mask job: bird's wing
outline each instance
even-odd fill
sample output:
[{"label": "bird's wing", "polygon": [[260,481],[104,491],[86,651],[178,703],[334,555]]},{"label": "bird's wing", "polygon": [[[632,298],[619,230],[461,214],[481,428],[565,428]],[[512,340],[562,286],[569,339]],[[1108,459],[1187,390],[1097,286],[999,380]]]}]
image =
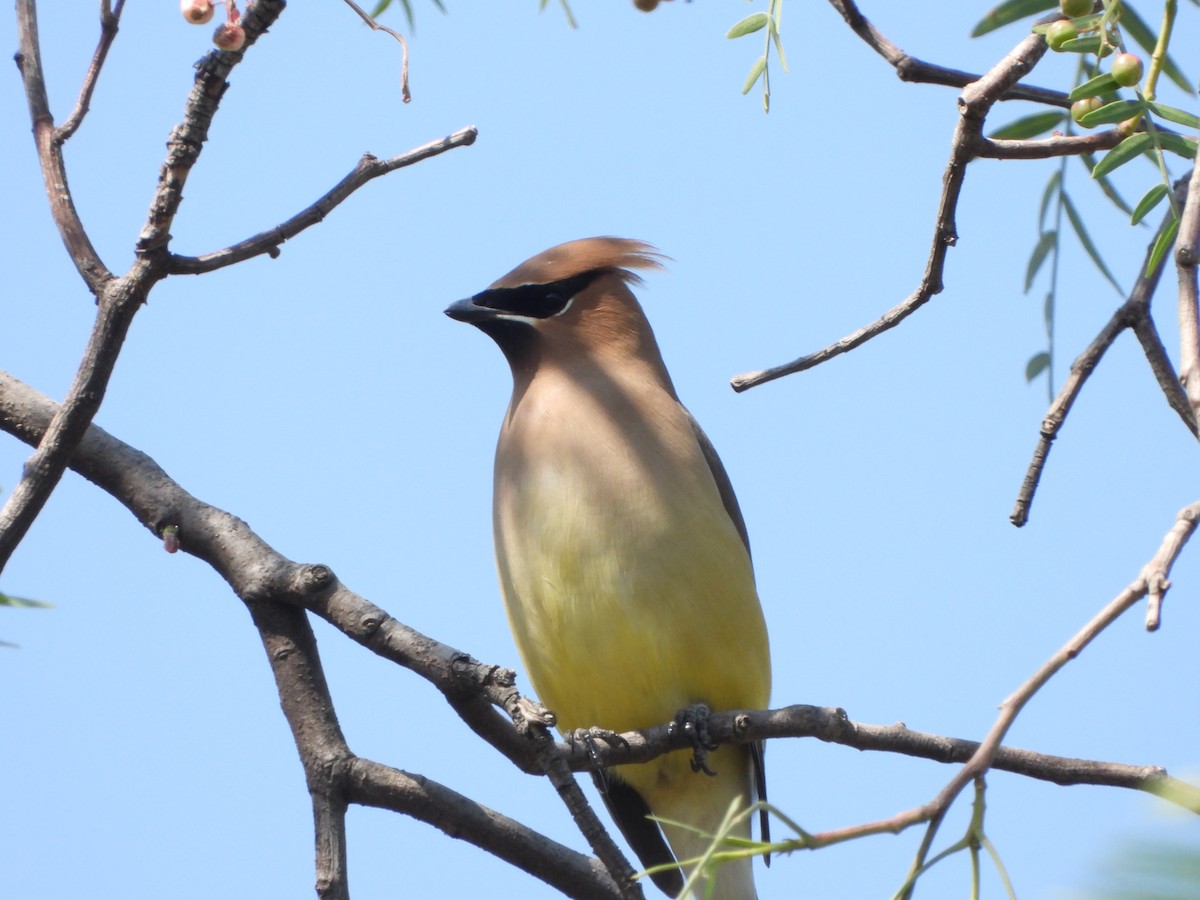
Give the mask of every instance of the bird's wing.
[{"label": "bird's wing", "polygon": [[750,548],[747,529],[743,518],[730,480],[716,450],[694,417],[685,410],[689,422],[718,489],[724,508],[735,526],[749,554]]},{"label": "bird's wing", "polygon": [[[604,771],[595,771],[592,776],[610,814],[645,868],[668,864],[676,864],[676,860],[656,822],[649,818],[652,813],[645,801],[638,792],[615,775]],[[683,877],[679,867],[651,874],[651,878],[657,887],[671,897],[676,897],[683,888]]]},{"label": "bird's wing", "polygon": [[[690,411],[687,415],[699,446],[712,474],[725,509],[742,539],[749,555],[750,549],[748,534],[732,484],[715,448]],[[755,788],[759,800],[766,802],[765,743],[757,742],[750,745]],[[760,811],[760,834],[763,842],[769,842],[769,816],[765,808]],[[769,855],[766,859],[769,866]]]}]

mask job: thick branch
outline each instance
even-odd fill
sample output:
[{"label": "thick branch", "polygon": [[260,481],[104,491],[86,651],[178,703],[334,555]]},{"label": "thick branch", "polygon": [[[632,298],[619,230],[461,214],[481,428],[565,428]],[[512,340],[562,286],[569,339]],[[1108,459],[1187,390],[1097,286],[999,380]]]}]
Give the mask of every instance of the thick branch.
[{"label": "thick branch", "polygon": [[313,225],[320,223],[329,213],[359,188],[376,178],[458,147],[471,145],[477,137],[477,130],[471,125],[444,138],[434,141],[391,159],[382,160],[365,153],[353,170],[332,189],[304,210],[273,229],[263,232],[224,249],[196,257],[171,255],[170,268],[171,274],[202,274],[264,254],[276,258],[279,254],[279,245]]},{"label": "thick branch", "polygon": [[[979,155],[985,117],[997,100],[1045,54],[1047,45],[1041,35],[1031,34],[984,76],[966,87],[958,100],[960,115],[952,143],[952,152],[943,176],[943,185],[930,253],[924,274],[916,291],[873,323],[816,352],[782,365],[737,376],[731,382],[733,389],[738,392],[781,377],[808,369],[855,348],[897,325],[942,290],[945,258],[948,250],[957,240],[955,220],[956,208],[968,163]],[[855,17],[862,19],[852,4],[839,4],[832,0],[839,9],[853,9]]]}]

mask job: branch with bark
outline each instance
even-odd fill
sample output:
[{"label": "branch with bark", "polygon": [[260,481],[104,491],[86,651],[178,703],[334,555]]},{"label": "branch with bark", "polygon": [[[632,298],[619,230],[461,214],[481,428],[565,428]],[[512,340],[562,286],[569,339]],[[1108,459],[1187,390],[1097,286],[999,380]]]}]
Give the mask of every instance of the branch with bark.
[{"label": "branch with bark", "polygon": [[[470,655],[411,629],[341,583],[327,566],[297,564],[273,549],[241,520],[190,495],[147,456],[93,425],[87,430],[70,466],[121,503],[157,538],[172,526],[182,549],[211,565],[248,607],[273,670],[281,702],[302,761],[314,808],[319,896],[346,898],[345,812],[349,803],[395,810],[463,838],[575,897],[637,897],[641,890],[630,879],[634,871],[613,844],[568,772],[646,760],[691,746],[685,733],[666,724],[622,735],[623,741],[584,746],[552,741],[542,724],[528,719],[529,704],[516,690],[513,670],[479,662]],[[598,857],[588,858],[432,781],[354,755],[341,731],[305,610],[311,612],[374,653],[404,667],[433,685],[471,729],[524,772],[548,774]],[[895,753],[948,764],[967,763],[936,801],[887,819],[807,836],[789,846],[810,848],[907,827],[940,816],[962,787],[990,767],[1062,785],[1104,785],[1148,792],[1200,814],[1200,788],[1171,777],[1162,768],[1066,758],[1000,745],[1004,732],[1033,693],[1114,618],[1142,597],[1164,592],[1170,568],[1195,524],[1198,508],[1188,508],[1160,550],[1136,581],[1008,700],[997,724],[982,743],[910,730],[902,725],[882,726],[853,722],[842,709],[797,705],[769,711],[724,711],[713,714],[708,728],[715,743],[743,743],[769,739],[810,737],[860,750]],[[32,445],[38,442],[55,416],[55,403],[9,375],[0,372],[0,429]]]}]

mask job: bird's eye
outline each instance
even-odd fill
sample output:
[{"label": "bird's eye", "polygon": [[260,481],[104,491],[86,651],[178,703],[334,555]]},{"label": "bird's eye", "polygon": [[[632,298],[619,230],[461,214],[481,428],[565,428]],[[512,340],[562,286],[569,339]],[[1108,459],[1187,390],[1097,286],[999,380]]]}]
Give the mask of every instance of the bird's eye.
[{"label": "bird's eye", "polygon": [[496,288],[485,291],[472,298],[476,305],[517,316],[539,319],[550,318],[561,314],[569,307],[572,299],[585,288],[600,273],[591,271],[547,284],[526,284],[511,288]]}]

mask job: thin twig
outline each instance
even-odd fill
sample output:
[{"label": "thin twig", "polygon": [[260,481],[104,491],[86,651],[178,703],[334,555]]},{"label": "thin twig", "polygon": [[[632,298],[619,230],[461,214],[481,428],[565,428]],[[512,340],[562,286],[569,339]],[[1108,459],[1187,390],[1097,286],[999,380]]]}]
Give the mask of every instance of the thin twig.
[{"label": "thin twig", "polygon": [[[830,0],[831,4],[856,34],[893,67],[901,80],[913,83],[927,83],[962,88],[981,79],[978,75],[929,63],[907,54],[874,28],[861,12],[853,0]],[[1065,92],[1017,84],[1013,84],[1002,92],[997,99],[1002,101],[1023,100],[1064,108],[1071,107],[1071,101]]]},{"label": "thin twig", "polygon": [[1194,417],[1200,415],[1200,313],[1198,309],[1197,282],[1197,264],[1200,259],[1200,164],[1192,170],[1188,196],[1181,215],[1175,255],[1179,282],[1178,305],[1181,355],[1179,371],[1180,380],[1185,391]]},{"label": "thin twig", "polygon": [[[1126,300],[1113,314],[1090,344],[1073,362],[1068,376],[1043,419],[1037,443],[1009,520],[1018,528],[1027,523],[1031,505],[1042,475],[1051,446],[1088,378],[1107,350],[1126,328],[1134,330],[1168,402],[1181,416],[1193,434],[1197,434],[1195,421],[1187,407],[1181,407],[1180,390],[1150,314],[1150,302],[1161,276],[1165,257],[1161,259],[1152,272],[1145,270],[1157,240],[1157,234],[1148,246],[1146,259],[1139,270],[1141,274]],[[1173,217],[1169,214],[1160,227],[1158,234],[1168,227]]]},{"label": "thin twig", "polygon": [[392,36],[400,43],[402,50],[401,84],[402,98],[403,103],[409,103],[411,99],[408,80],[409,72],[408,46],[404,37],[394,30],[379,23],[352,0],[343,0],[373,30],[382,31]]},{"label": "thin twig", "polygon": [[474,143],[478,133],[474,126],[469,126],[443,138],[432,142],[385,161],[366,153],[352,171],[328,192],[304,210],[269,231],[263,232],[223,249],[196,257],[171,254],[170,269],[171,274],[202,274],[264,254],[277,258],[281,244],[308,228],[323,221],[326,216],[358,189],[373,179],[453,149]]},{"label": "thin twig", "polygon": [[[956,209],[968,163],[979,155],[985,117],[999,97],[1032,67],[1046,51],[1045,39],[1033,33],[1025,38],[985,75],[965,88],[958,100],[960,115],[952,143],[952,151],[943,176],[943,185],[930,252],[924,274],[916,291],[873,323],[818,351],[785,364],[737,376],[730,381],[733,389],[738,392],[781,377],[808,369],[857,347],[897,325],[942,290],[944,265],[947,251],[957,240],[955,219]],[[841,4],[831,0],[840,9],[854,8],[852,4]],[[854,15],[862,19],[855,8]]]},{"label": "thin twig", "polygon": [[88,111],[99,74],[104,64],[108,52],[118,32],[120,16],[123,10],[124,0],[116,0],[115,6],[108,0],[102,0],[100,17],[101,33],[92,61],[86,74],[74,109],[65,122],[57,128],[54,137],[56,141],[61,144],[67,140],[77,131]]},{"label": "thin twig", "polygon": [[75,207],[68,183],[61,142],[57,138],[49,103],[40,51],[35,0],[17,0],[17,15],[19,50],[15,58],[24,83],[37,153],[48,197],[52,217],[72,261],[91,292],[98,297],[104,285],[114,278],[92,245]]},{"label": "thin twig", "polygon": [[1047,139],[1027,140],[983,139],[979,142],[977,156],[981,158],[990,158],[1008,160],[1031,160],[1092,153],[1113,148],[1123,139],[1115,128],[1104,131],[1083,135],[1056,135]]}]

